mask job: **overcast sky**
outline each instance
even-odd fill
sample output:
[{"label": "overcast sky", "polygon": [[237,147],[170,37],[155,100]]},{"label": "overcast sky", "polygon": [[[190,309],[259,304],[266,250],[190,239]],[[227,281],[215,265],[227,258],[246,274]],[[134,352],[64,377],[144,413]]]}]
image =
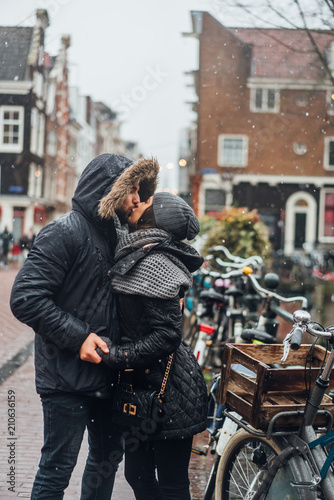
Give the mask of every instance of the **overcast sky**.
[{"label": "overcast sky", "polygon": [[[156,156],[166,172],[167,163],[177,164],[180,132],[192,122],[194,115],[186,101],[196,100],[193,90],[185,85],[192,80],[183,73],[197,68],[198,43],[195,39],[182,37],[182,32],[191,32],[191,10],[209,11],[224,24],[231,26],[241,26],[241,15],[226,7],[226,0],[39,0],[0,0],[1,12],[0,25],[5,26],[33,26],[35,22],[35,12],[37,8],[47,8],[50,19],[50,26],[47,30],[46,48],[52,56],[58,53],[62,34],[71,34],[71,45],[69,52],[71,84],[78,86],[81,95],[90,95],[94,100],[101,101],[116,110],[123,121],[122,137],[137,142],[143,154]],[[169,170],[171,189],[175,183],[172,179],[173,170]]]}]

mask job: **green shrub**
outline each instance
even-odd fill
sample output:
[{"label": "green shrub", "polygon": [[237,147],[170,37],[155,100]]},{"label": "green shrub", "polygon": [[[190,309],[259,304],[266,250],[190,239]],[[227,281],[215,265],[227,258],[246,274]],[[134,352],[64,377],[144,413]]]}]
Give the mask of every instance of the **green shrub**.
[{"label": "green shrub", "polygon": [[209,249],[217,245],[225,245],[231,253],[240,257],[245,258],[254,255],[259,255],[265,260],[268,258],[272,249],[269,239],[269,232],[267,227],[261,220],[256,210],[249,211],[247,208],[239,208],[233,207],[228,209],[224,208],[221,214],[217,216],[206,215],[200,219],[201,225],[201,235],[208,235],[202,248],[203,257],[209,253]]}]

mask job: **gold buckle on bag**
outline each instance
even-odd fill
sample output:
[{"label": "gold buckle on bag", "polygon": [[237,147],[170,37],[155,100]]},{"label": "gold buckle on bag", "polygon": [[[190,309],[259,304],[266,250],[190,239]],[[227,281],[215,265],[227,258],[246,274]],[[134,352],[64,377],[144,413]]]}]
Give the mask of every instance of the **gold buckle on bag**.
[{"label": "gold buckle on bag", "polygon": [[135,416],[136,414],[136,405],[131,404],[129,403],[125,403],[123,407],[123,413],[131,416]]}]

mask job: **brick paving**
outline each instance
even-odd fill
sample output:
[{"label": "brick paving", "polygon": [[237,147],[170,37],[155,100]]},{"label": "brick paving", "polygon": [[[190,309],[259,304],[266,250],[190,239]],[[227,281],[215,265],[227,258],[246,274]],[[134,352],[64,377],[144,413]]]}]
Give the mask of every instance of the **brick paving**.
[{"label": "brick paving", "polygon": [[[11,500],[15,498],[30,498],[30,492],[38,465],[43,436],[42,412],[39,398],[35,391],[34,378],[33,355],[9,376],[0,387],[0,500]],[[16,263],[12,263],[7,271],[0,269],[0,369],[33,340],[33,333],[30,328],[22,324],[13,317],[9,307],[9,298],[11,287],[18,269]],[[193,455],[191,461],[189,474],[191,483],[192,500],[198,500],[202,498],[212,459],[211,457],[201,457]],[[80,496],[80,488],[81,478],[87,453],[87,440],[85,437],[79,456],[77,465],[73,473],[70,484],[65,493],[65,500],[78,500]],[[113,499],[122,500],[133,500],[134,496],[123,475],[122,463],[116,477]],[[8,415],[8,396],[15,394],[15,428],[14,435],[8,434],[13,430],[7,426],[14,415]],[[15,492],[8,491],[10,476],[10,458],[15,459]],[[200,447],[206,443],[207,435],[203,433],[196,437],[196,446]]]},{"label": "brick paving", "polygon": [[17,320],[12,314],[10,310],[9,303],[10,290],[18,270],[17,264],[11,264],[8,271],[6,271],[0,268],[0,343],[1,347],[0,352],[0,366],[4,366],[5,362],[13,358],[21,349],[23,347],[33,340],[34,336],[33,331],[28,327]]}]

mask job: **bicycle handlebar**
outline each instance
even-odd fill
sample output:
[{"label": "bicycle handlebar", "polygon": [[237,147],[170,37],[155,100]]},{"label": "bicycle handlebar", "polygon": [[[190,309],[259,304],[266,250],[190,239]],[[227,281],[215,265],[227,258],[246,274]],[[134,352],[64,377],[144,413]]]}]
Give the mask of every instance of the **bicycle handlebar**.
[{"label": "bicycle handlebar", "polygon": [[[247,265],[246,262],[250,263],[254,261],[261,265],[263,264],[263,259],[259,256],[253,256],[246,258],[242,258],[234,255],[230,253],[228,249],[225,246],[219,245],[208,250],[212,251],[223,252],[227,258],[231,260],[232,262],[240,264],[240,268],[243,265]],[[226,265],[231,265],[231,263],[226,263]],[[217,260],[219,259],[218,257]]]},{"label": "bicycle handlebar", "polygon": [[264,297],[275,298],[281,302],[289,303],[290,302],[301,301],[302,303],[302,308],[306,310],[308,303],[306,297],[300,296],[296,296],[287,298],[282,296],[271,290],[266,289],[260,286],[254,275],[250,274],[248,276],[251,281],[254,288],[258,293]]},{"label": "bicycle handlebar", "polygon": [[206,275],[208,276],[208,275],[215,278],[227,279],[233,277],[243,276],[244,274],[243,269],[238,269],[230,271],[226,273],[222,273],[215,271],[211,271],[204,268],[201,268],[201,272]]},{"label": "bicycle handlebar", "polygon": [[261,258],[261,263],[258,261],[258,256],[252,256],[239,263],[233,263],[224,261],[218,257],[215,259],[218,264],[222,267],[232,267],[240,269],[243,267],[253,264],[258,266],[259,265],[263,263],[262,259]]},{"label": "bicycle handlebar", "polygon": [[[294,325],[292,329],[286,336],[284,340],[283,339],[284,351],[283,356],[281,361],[284,363],[288,355],[290,347],[294,350],[298,350],[302,341],[303,334],[307,331],[309,333],[314,336],[328,340],[333,340],[334,336],[334,327],[323,328],[322,326],[317,323],[312,322],[310,314],[304,310],[296,310],[293,315],[293,319]],[[316,325],[316,328],[311,325]]]},{"label": "bicycle handlebar", "polygon": [[[243,268],[239,268],[226,273],[220,273],[216,271],[210,271],[203,268],[201,270],[202,274],[208,275],[214,278],[228,279],[234,277],[246,275],[250,279],[254,289],[259,293],[261,297],[275,298],[281,302],[290,303],[290,302],[301,301],[302,308],[305,309],[307,308],[308,304],[306,297],[300,296],[296,296],[287,298],[282,296],[271,290],[266,289],[261,286],[258,282],[256,278],[252,273],[253,270],[244,266]],[[276,310],[278,315],[290,322],[293,323],[292,315],[280,308]],[[274,305],[272,304],[272,308],[275,312]]]},{"label": "bicycle handlebar", "polygon": [[303,328],[299,327],[295,327],[297,328],[294,328],[290,341],[290,343],[292,350],[298,350],[302,342],[303,336]]},{"label": "bicycle handlebar", "polygon": [[270,308],[275,314],[283,319],[288,322],[292,324],[293,324],[293,315],[284,309],[274,302],[270,304]]}]

